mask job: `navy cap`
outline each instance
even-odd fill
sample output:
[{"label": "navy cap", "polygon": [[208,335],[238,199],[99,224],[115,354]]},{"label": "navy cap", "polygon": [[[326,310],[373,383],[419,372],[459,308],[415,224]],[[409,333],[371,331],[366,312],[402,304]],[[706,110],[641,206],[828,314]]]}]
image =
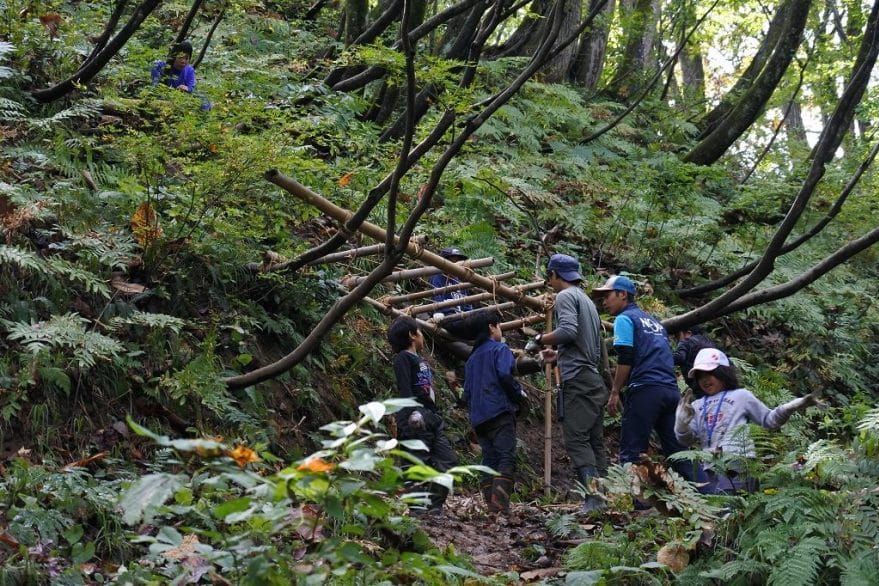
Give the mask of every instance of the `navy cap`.
[{"label": "navy cap", "polygon": [[595,288],[592,292],[623,291],[633,294],[636,294],[636,288],[634,282],[627,277],[620,275],[616,275],[609,278],[602,287]]},{"label": "navy cap", "polygon": [[583,279],[579,272],[580,268],[579,262],[574,258],[570,256],[562,254],[555,254],[550,257],[547,267],[547,272],[553,271],[562,279],[569,282],[575,282]]},{"label": "navy cap", "polygon": [[454,247],[445,247],[440,252],[440,256],[447,259],[459,258],[466,261],[469,257],[458,248]]}]

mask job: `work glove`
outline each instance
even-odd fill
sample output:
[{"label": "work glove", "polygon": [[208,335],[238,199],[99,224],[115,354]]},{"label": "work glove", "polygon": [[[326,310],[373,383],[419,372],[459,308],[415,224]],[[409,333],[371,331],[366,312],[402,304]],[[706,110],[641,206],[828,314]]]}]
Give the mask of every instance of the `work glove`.
[{"label": "work glove", "polygon": [[407,421],[409,427],[414,430],[422,430],[426,429],[426,422],[422,413],[418,410],[414,410],[410,415]]},{"label": "work glove", "polygon": [[784,410],[791,414],[802,411],[811,406],[824,406],[824,403],[820,401],[821,391],[817,389],[802,397],[790,401],[782,406]]},{"label": "work glove", "polygon": [[767,423],[767,428],[772,429],[778,429],[795,413],[803,411],[808,407],[817,405],[825,407],[824,403],[820,401],[821,391],[816,389],[807,395],[790,401],[774,409]]},{"label": "work glove", "polygon": [[689,433],[690,429],[690,424],[695,416],[695,410],[692,405],[693,394],[692,390],[688,388],[684,393],[680,400],[676,409],[675,428],[675,433],[682,435]]},{"label": "work glove", "polygon": [[540,341],[540,335],[536,336],[536,337],[529,339],[524,348],[526,353],[531,354],[535,354],[539,352],[543,347]]},{"label": "work glove", "polygon": [[558,352],[555,350],[547,348],[540,352],[540,359],[545,363],[550,364],[554,364],[557,360],[558,356]]}]

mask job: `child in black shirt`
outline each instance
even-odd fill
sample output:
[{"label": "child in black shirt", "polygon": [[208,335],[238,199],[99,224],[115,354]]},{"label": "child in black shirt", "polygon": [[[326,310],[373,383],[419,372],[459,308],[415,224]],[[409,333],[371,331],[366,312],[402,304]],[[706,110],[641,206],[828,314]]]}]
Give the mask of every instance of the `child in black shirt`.
[{"label": "child in black shirt", "polygon": [[[437,410],[434,391],[432,386],[433,372],[419,354],[424,345],[424,337],[416,322],[412,318],[400,317],[393,322],[388,331],[388,339],[395,354],[393,364],[399,397],[416,399],[422,406],[402,409],[395,414],[399,440],[419,439],[429,448],[427,455],[422,451],[413,453],[427,464],[439,471],[443,472],[456,465],[457,458],[451,444],[444,431],[445,425]],[[431,498],[431,510],[440,511],[448,493],[447,489],[437,484],[432,484],[433,494]]]}]

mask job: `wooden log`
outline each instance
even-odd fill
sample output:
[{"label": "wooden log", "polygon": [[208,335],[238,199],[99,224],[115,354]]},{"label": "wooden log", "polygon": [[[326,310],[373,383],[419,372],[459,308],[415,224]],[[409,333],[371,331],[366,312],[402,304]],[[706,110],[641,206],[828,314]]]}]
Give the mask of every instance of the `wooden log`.
[{"label": "wooden log", "polygon": [[[392,306],[450,292],[471,288],[479,288],[471,283],[465,282],[432,289],[427,289],[403,295],[383,297],[379,300],[387,305]],[[515,271],[507,272],[488,277],[495,281],[502,281],[511,278],[516,275]]]},{"label": "wooden log", "polygon": [[[382,283],[396,282],[434,275],[443,272],[441,269],[429,266],[415,269],[407,269],[395,272],[382,280]],[[476,268],[493,265],[494,259],[490,257],[485,258],[466,260],[456,264],[467,267]],[[349,288],[353,288],[362,282],[367,277],[359,276],[357,277],[351,276],[342,279],[342,283]]]},{"label": "wooden log", "polygon": [[[432,313],[435,311],[451,307],[493,299],[495,296],[493,292],[486,292],[453,299],[446,300],[439,302],[417,306],[411,306],[405,309],[407,314],[412,315],[420,313]],[[513,288],[520,291],[529,291],[545,287],[544,281],[540,281],[521,285],[514,286]]]},{"label": "wooden log", "polygon": [[[456,277],[462,281],[470,282],[483,289],[492,290],[499,296],[521,304],[528,308],[543,313],[545,309],[543,300],[526,296],[523,292],[518,291],[476,273],[470,268],[457,264],[424,249],[415,242],[409,241],[406,246],[406,252],[411,257],[425,264],[438,268],[442,272]],[[338,221],[343,223],[354,214],[338,206],[294,180],[274,169],[266,172],[266,179]],[[388,236],[385,230],[374,224],[364,221],[357,230],[379,242],[385,242]],[[395,236],[394,242],[399,242]]]},{"label": "wooden log", "polygon": [[366,246],[347,250],[327,255],[309,263],[308,266],[312,266],[353,259],[361,257],[379,254],[383,253],[385,246],[384,244],[376,244],[374,245]]},{"label": "wooden log", "polygon": [[517,303],[511,301],[487,306],[470,310],[469,311],[453,313],[454,314],[445,315],[438,323],[462,320],[484,312],[493,311],[497,311],[499,312],[515,308]]},{"label": "wooden log", "polygon": [[[466,360],[472,352],[472,346],[462,341],[458,340],[449,332],[435,323],[414,318],[397,309],[390,307],[378,300],[366,296],[364,301],[385,315],[392,317],[406,317],[415,320],[421,329],[435,336],[443,341],[450,352],[462,360]],[[540,362],[528,356],[518,356],[516,363],[516,374],[521,375],[531,374],[540,371]],[[544,315],[532,315],[523,318],[500,323],[501,331],[520,328],[544,319]]]}]

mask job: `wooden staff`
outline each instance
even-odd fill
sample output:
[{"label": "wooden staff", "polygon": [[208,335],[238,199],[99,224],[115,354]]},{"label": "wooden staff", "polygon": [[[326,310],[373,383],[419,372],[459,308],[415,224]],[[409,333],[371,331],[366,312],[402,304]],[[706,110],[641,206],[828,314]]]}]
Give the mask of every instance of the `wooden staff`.
[{"label": "wooden staff", "polygon": [[[409,241],[406,247],[406,253],[420,262],[440,269],[440,271],[456,277],[460,280],[470,282],[484,290],[492,290],[500,297],[518,302],[530,309],[542,312],[545,310],[543,299],[529,298],[523,293],[478,274],[469,268],[452,262],[434,253],[425,250],[415,242]],[[336,205],[294,180],[273,169],[265,173],[266,179],[338,221],[343,223],[353,216],[352,212]],[[357,230],[381,243],[387,241],[387,231],[374,224],[364,221]],[[394,242],[399,241],[395,236]]]},{"label": "wooden staff", "polygon": [[[463,289],[474,288],[480,288],[471,283],[465,282],[432,289],[428,289],[403,295],[383,297],[381,301],[390,306],[398,305],[398,304],[434,296]],[[490,276],[493,281],[502,281],[511,278],[516,275],[515,271],[512,271]]]},{"label": "wooden staff", "polygon": [[[405,309],[409,315],[414,315],[420,313],[432,313],[438,310],[482,301],[495,298],[494,292],[485,292],[454,299],[450,299],[439,302],[417,306],[411,306]],[[513,288],[520,291],[529,291],[544,287],[544,281],[515,286]]]},{"label": "wooden staff", "polygon": [[[406,269],[392,273],[381,281],[383,283],[395,282],[438,274],[443,272],[443,270],[435,267],[428,266],[415,269]],[[476,268],[493,265],[494,259],[490,257],[484,258],[462,261],[458,264],[464,267]],[[367,278],[359,275],[359,277],[348,277],[343,279],[342,283],[349,288],[353,288]]]},{"label": "wooden staff", "polygon": [[[545,368],[546,391],[545,398],[545,430],[544,453],[544,482],[545,494],[548,498],[551,493],[552,448],[552,417],[553,383],[552,377],[553,365],[546,363]],[[552,330],[552,308],[548,306],[545,316],[545,332],[549,334]]]}]

